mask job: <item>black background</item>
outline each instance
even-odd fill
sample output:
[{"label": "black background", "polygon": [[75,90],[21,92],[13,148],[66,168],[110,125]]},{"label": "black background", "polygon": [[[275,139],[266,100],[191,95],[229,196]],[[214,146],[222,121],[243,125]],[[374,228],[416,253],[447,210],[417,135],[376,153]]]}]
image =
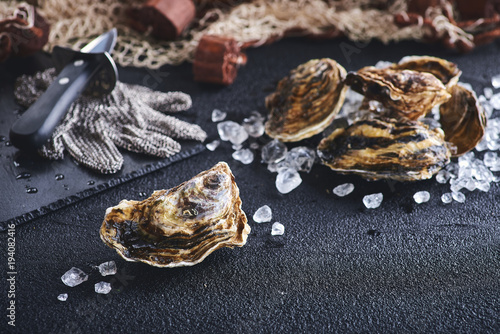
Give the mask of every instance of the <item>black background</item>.
[{"label": "black background", "polygon": [[[3,283],[0,328],[22,333],[75,333],[166,332],[171,333],[212,332],[405,332],[494,333],[500,331],[500,235],[499,184],[493,184],[490,192],[466,192],[466,203],[442,204],[439,197],[450,189],[432,180],[414,183],[367,182],[356,176],[337,175],[324,166],[315,165],[309,174],[301,173],[303,183],[290,194],[282,195],[274,187],[275,178],[257,158],[250,166],[231,159],[232,148],[225,142],[215,152],[206,151],[157,171],[122,184],[16,227],[16,328],[7,327],[7,286]],[[162,269],[125,261],[101,242],[98,233],[106,209],[124,199],[142,199],[141,194],[172,187],[213,166],[217,161],[227,161],[233,171],[252,230],[245,247],[218,250],[197,266],[172,269]],[[288,39],[271,45],[248,50],[249,60],[232,86],[222,88],[193,82],[190,63],[153,72],[142,69],[120,68],[122,81],[145,84],[163,91],[180,90],[193,96],[193,113],[209,135],[207,142],[217,138],[216,125],[209,120],[214,107],[228,112],[228,120],[240,121],[254,109],[265,114],[264,99],[289,70],[312,58],[332,57],[350,71],[381,60],[397,61],[404,55],[425,54],[440,56],[457,63],[463,72],[462,81],[470,82],[478,93],[489,84],[491,76],[500,72],[499,42],[481,47],[466,55],[460,55],[437,46],[407,42],[385,45],[375,42],[363,45],[340,39],[319,42],[302,39]],[[251,218],[254,212],[265,203],[273,209],[273,221],[279,221],[286,227],[284,236],[270,236],[271,223],[255,224]],[[74,288],[66,287],[59,278],[73,265],[89,273],[88,281]],[[384,201],[379,209],[367,210],[362,203],[363,195],[383,191]],[[119,274],[102,278],[92,266],[115,259]],[[332,187],[351,181],[357,188],[348,196],[340,199],[331,193]],[[3,68],[14,73],[29,71],[28,63],[37,57],[21,61],[11,61]],[[95,294],[93,285],[102,280],[112,283],[113,291],[105,296]],[[411,197],[418,190],[428,190],[431,194],[430,202],[416,205]],[[7,265],[7,234],[2,232],[0,252],[4,269]],[[69,293],[66,303],[56,300],[59,293]],[[152,74],[158,74],[156,81],[149,80]],[[9,201],[0,205],[20,205]],[[302,144],[314,144],[315,138]],[[4,283],[6,270],[2,269]]]}]

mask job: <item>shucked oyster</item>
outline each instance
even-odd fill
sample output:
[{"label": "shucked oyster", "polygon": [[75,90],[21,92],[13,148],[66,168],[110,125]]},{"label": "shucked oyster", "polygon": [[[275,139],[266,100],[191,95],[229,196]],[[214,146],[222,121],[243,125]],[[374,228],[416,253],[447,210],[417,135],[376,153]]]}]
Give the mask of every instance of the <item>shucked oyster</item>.
[{"label": "shucked oyster", "polygon": [[459,156],[473,149],[482,138],[485,132],[486,120],[486,116],[481,104],[477,101],[475,93],[460,85],[457,85],[450,88],[452,98],[447,102],[440,106],[440,122],[445,135],[445,140],[455,145],[456,149],[455,156]]},{"label": "shucked oyster", "polygon": [[450,156],[450,150],[444,140],[444,134],[440,128],[431,130],[421,122],[404,119],[396,119],[380,117],[369,119],[362,119],[345,128],[336,129],[332,134],[321,141],[318,147],[318,155],[324,163],[337,172],[358,174],[367,179],[375,180],[382,179],[392,179],[400,181],[416,181],[430,178],[449,162]]},{"label": "shucked oyster", "polygon": [[431,73],[443,83],[448,89],[456,85],[462,72],[458,68],[456,64],[437,57],[427,56],[408,56],[401,59],[398,64],[394,64],[388,68],[399,70],[414,70],[414,71]]},{"label": "shucked oyster", "polygon": [[266,98],[266,106],[270,112],[269,120],[265,123],[265,131],[271,137],[286,142],[293,142],[308,138],[323,131],[335,117],[342,106],[347,88],[343,83],[346,73],[345,69],[332,59],[325,58],[311,60],[304,64],[300,65],[278,83],[276,91]]},{"label": "shucked oyster", "polygon": [[116,206],[108,209],[100,231],[101,239],[109,246],[115,249],[126,261],[141,261],[157,267],[168,267],[189,266],[199,263],[214,250],[224,247],[244,246],[250,230],[245,213],[241,209],[241,201],[238,188],[230,169],[225,162],[220,162],[216,166],[169,190],[155,191],[150,198],[140,201],[122,201]]},{"label": "shucked oyster", "polygon": [[429,112],[436,105],[438,105],[448,100],[450,96],[442,82],[433,75],[429,73],[406,70],[397,70],[388,68],[378,69],[372,66],[368,66],[361,69],[356,72],[350,72],[346,78],[346,84],[351,86],[353,90],[364,95],[368,99],[381,102],[385,107],[394,109],[403,116],[413,120],[417,119]]}]

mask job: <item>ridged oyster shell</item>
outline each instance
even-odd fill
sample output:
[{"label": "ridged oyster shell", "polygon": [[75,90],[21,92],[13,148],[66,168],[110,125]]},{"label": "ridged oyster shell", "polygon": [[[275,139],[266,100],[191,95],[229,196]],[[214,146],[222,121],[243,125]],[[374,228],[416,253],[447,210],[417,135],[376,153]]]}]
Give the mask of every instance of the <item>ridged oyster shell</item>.
[{"label": "ridged oyster shell", "polygon": [[116,206],[108,209],[100,231],[101,239],[109,246],[115,249],[126,261],[140,261],[158,267],[167,267],[190,266],[198,263],[215,250],[224,247],[244,246],[250,230],[246,215],[242,210],[239,190],[229,167],[225,162],[220,162],[212,168],[171,189],[155,191],[150,198],[140,201],[123,200]]},{"label": "ridged oyster shell", "polygon": [[379,69],[372,66],[368,66],[361,69],[356,72],[349,72],[345,81],[353,90],[363,95],[370,100],[375,100],[381,102],[384,106],[397,112],[402,116],[410,119],[415,120],[425,115],[435,106],[447,101],[451,96],[447,91],[443,83],[432,74],[410,70],[399,70],[387,68]]},{"label": "ridged oyster shell", "polygon": [[300,65],[278,83],[276,91],[266,98],[266,107],[270,112],[269,119],[265,125],[265,131],[271,137],[284,142],[293,142],[308,138],[323,131],[334,119],[343,104],[347,88],[343,83],[346,73],[345,69],[335,61],[327,58],[314,59]]},{"label": "ridged oyster shell", "polygon": [[431,73],[443,83],[447,89],[457,84],[462,72],[455,63],[453,63],[441,58],[429,56],[408,56],[401,59],[398,63],[391,66],[388,68],[399,70],[411,70],[421,72]]},{"label": "ridged oyster shell", "polygon": [[487,119],[483,108],[478,101],[474,92],[464,87],[459,84],[454,86],[449,89],[452,96],[450,100],[440,106],[440,122],[445,135],[445,140],[456,146],[456,151],[454,156],[460,156],[473,149],[483,137],[485,130]]},{"label": "ridged oyster shell", "polygon": [[450,151],[448,145],[444,140],[444,132],[439,128],[431,130],[423,123],[402,118],[396,119],[377,116],[372,118],[359,120],[346,128],[338,128],[320,142],[318,149],[318,155],[324,163],[336,172],[357,174],[369,180],[390,179],[401,181],[412,181],[429,179],[450,161]]}]

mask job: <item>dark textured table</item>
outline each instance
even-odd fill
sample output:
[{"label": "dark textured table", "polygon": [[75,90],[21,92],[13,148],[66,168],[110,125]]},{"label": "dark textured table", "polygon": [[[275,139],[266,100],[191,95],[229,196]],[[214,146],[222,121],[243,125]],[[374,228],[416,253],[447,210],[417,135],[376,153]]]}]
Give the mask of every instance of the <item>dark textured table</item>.
[{"label": "dark textured table", "polygon": [[[288,195],[279,194],[274,185],[275,178],[257,158],[250,166],[231,159],[232,148],[224,142],[215,152],[207,151],[109,189],[15,227],[15,297],[8,297],[7,232],[1,233],[2,284],[0,332],[37,333],[189,333],[346,332],[499,333],[500,326],[500,188],[495,183],[489,192],[466,192],[466,203],[441,204],[440,196],[450,188],[432,180],[414,183],[367,182],[356,176],[337,175],[324,166],[315,165],[309,174],[300,173],[304,182]],[[155,190],[172,187],[223,160],[228,162],[235,176],[252,230],[244,247],[218,250],[197,266],[172,269],[155,268],[141,263],[126,262],[101,242],[98,233],[106,209],[124,199],[141,199]],[[491,75],[500,73],[500,43],[478,48],[469,54],[459,55],[436,46],[407,42],[386,46],[377,42],[361,45],[342,39],[318,42],[301,39],[290,39],[248,51],[249,60],[232,86],[219,88],[193,82],[190,64],[153,71],[137,69],[119,69],[124,81],[145,84],[160,90],[176,89],[192,94],[193,110],[212,141],[217,137],[216,127],[209,119],[214,107],[228,112],[228,120],[240,121],[253,110],[265,113],[264,98],[290,69],[312,58],[332,57],[351,71],[381,60],[397,61],[404,55],[422,54],[436,55],[456,62],[463,71],[462,81],[470,82],[477,92],[489,85]],[[254,212],[265,203],[273,209],[273,221],[280,221],[286,228],[284,236],[270,236],[271,223],[255,224],[251,218]],[[90,273],[88,281],[74,288],[67,287],[60,280],[61,275],[73,266]],[[383,191],[384,201],[379,209],[367,210],[362,203],[363,195]],[[93,266],[113,259],[118,265],[118,275],[103,278]],[[357,187],[349,196],[340,199],[331,193],[332,187],[350,181]],[[97,295],[93,285],[102,280],[112,283],[113,290],[107,295]],[[429,202],[417,205],[411,196],[418,190],[427,190],[432,194]],[[8,325],[8,303],[15,300],[15,328]],[[69,293],[66,303],[56,300],[59,293]],[[23,62],[11,62],[19,70]],[[8,202],[0,205],[21,205]]]}]

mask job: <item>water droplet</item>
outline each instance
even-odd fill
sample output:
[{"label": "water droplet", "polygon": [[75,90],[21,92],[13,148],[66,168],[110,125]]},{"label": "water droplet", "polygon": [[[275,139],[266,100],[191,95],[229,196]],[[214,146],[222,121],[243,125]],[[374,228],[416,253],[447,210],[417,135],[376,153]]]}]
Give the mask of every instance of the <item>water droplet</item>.
[{"label": "water droplet", "polygon": [[94,185],[95,183],[95,181],[91,180],[90,179],[87,183],[87,185]]},{"label": "water droplet", "polygon": [[5,141],[5,146],[12,146],[12,143],[9,141]]},{"label": "water droplet", "polygon": [[56,174],[55,176],[55,180],[58,181],[62,180],[64,179],[64,175],[62,174]]},{"label": "water droplet", "polygon": [[13,163],[15,167],[19,167],[20,165],[20,163],[16,161],[13,161]]},{"label": "water droplet", "polygon": [[38,191],[38,189],[33,187],[28,187],[26,190],[27,193],[32,194],[37,193]]},{"label": "water droplet", "polygon": [[2,142],[6,140],[6,137],[4,136],[0,136],[0,142]]},{"label": "water droplet", "polygon": [[21,173],[17,175],[16,174],[16,179],[27,179],[31,177],[31,174],[27,172],[22,172],[24,173]]}]

